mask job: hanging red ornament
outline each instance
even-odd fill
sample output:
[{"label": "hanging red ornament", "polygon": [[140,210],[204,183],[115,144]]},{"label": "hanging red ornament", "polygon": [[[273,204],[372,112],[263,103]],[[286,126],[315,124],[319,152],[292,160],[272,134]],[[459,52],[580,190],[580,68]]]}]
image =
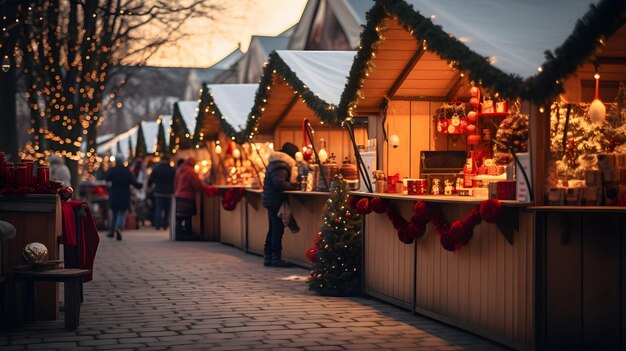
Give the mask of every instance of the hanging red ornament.
[{"label": "hanging red ornament", "polygon": [[425,234],[426,230],[426,224],[420,221],[410,221],[408,225],[408,232],[411,237],[415,239],[420,239]]},{"label": "hanging red ornament", "polygon": [[348,211],[345,212],[345,217],[350,218],[351,217],[351,213]]},{"label": "hanging red ornament", "polygon": [[430,221],[431,214],[430,214],[429,210],[425,201],[419,201],[414,205],[413,209],[414,217],[418,221],[424,223],[426,223]]},{"label": "hanging red ornament", "polygon": [[357,202],[359,201],[359,197],[352,195],[350,195],[348,199],[348,204],[351,209],[356,210]]},{"label": "hanging red ornament", "polygon": [[370,208],[376,213],[384,213],[387,209],[387,201],[378,197],[375,197],[370,200]]},{"label": "hanging red ornament", "polygon": [[367,214],[371,213],[371,210],[368,198],[361,198],[357,203],[356,209],[359,214]]},{"label": "hanging red ornament", "polygon": [[479,211],[482,219],[489,223],[495,223],[504,210],[500,201],[496,199],[489,199],[484,201],[480,205]]}]

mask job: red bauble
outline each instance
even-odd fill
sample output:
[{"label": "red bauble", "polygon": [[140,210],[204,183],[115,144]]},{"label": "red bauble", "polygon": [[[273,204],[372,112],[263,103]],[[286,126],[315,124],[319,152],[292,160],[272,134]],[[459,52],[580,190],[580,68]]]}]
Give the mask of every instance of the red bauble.
[{"label": "red bauble", "polygon": [[410,235],[408,228],[408,226],[403,227],[405,228],[400,228],[398,231],[398,237],[400,241],[406,244],[410,244],[414,242],[414,238]]},{"label": "red bauble", "polygon": [[496,199],[489,199],[484,201],[480,205],[479,212],[482,219],[489,223],[495,223],[501,215],[503,211],[502,205],[500,201]]},{"label": "red bauble", "polygon": [[370,200],[370,208],[376,213],[384,213],[387,209],[387,201],[378,197],[375,197]]},{"label": "red bauble", "polygon": [[478,98],[480,95],[480,89],[478,87],[474,86],[473,85],[470,89],[470,96]]},{"label": "red bauble", "polygon": [[465,133],[469,135],[476,134],[477,129],[475,124],[469,124],[465,129]]},{"label": "red bauble", "polygon": [[467,229],[464,224],[461,220],[456,220],[450,225],[450,229],[448,231],[448,235],[450,240],[454,241],[455,246],[455,250],[458,250],[468,243],[471,238],[471,233],[469,236]]},{"label": "red bauble", "polygon": [[310,262],[315,262],[316,260],[316,255],[318,251],[318,248],[315,244],[309,248],[306,252],[305,254],[307,258]]},{"label": "red bauble", "polygon": [[356,211],[360,214],[367,214],[371,213],[370,203],[368,198],[360,198],[362,199],[358,200],[356,207]]},{"label": "red bauble", "polygon": [[420,239],[425,234],[426,230],[426,224],[422,222],[418,221],[411,221],[408,225],[408,231],[410,236],[415,239]]},{"label": "red bauble", "polygon": [[452,236],[450,235],[448,231],[440,233],[440,243],[443,248],[448,251],[453,252],[455,251],[456,247],[456,243]]},{"label": "red bauble", "polygon": [[431,218],[431,215],[429,210],[425,201],[417,201],[413,208],[414,218],[418,221],[425,224],[429,222]]},{"label": "red bauble", "polygon": [[308,146],[307,146],[303,153],[303,159],[308,162],[309,161],[311,160],[312,154],[312,146],[310,145]]},{"label": "red bauble", "polygon": [[351,216],[351,213],[348,211],[345,212],[345,217],[348,218],[352,217]]},{"label": "red bauble", "polygon": [[478,115],[476,111],[469,111],[467,115],[467,120],[472,123],[476,123]]},{"label": "red bauble", "polygon": [[74,191],[72,187],[68,186],[69,187],[64,187],[60,189],[59,189],[58,193],[61,198],[63,201],[67,201],[71,199],[73,197],[74,193]]}]

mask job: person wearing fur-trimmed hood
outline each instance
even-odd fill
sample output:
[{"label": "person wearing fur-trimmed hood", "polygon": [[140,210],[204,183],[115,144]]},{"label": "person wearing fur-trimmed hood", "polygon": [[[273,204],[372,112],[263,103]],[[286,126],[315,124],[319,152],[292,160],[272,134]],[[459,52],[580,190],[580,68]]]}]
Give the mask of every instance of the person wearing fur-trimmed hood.
[{"label": "person wearing fur-trimmed hood", "polygon": [[276,267],[289,267],[290,264],[282,260],[282,238],[284,231],[284,224],[278,214],[280,207],[286,200],[288,195],[284,194],[284,190],[294,190],[298,188],[296,184],[297,170],[296,166],[295,155],[300,149],[292,143],[286,142],[279,151],[272,152],[269,157],[269,162],[266,171],[263,190],[262,201],[263,205],[268,211],[268,215],[269,229],[266,237],[264,249],[264,265]]}]

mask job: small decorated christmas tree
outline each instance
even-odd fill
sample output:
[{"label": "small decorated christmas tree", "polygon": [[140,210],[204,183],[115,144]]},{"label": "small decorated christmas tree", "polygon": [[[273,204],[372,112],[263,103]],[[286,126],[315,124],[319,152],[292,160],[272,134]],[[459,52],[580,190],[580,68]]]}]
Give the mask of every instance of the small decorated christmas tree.
[{"label": "small decorated christmas tree", "polygon": [[528,115],[520,112],[520,106],[519,102],[514,102],[508,112],[508,116],[501,121],[496,136],[496,140],[500,143],[494,143],[494,157],[497,164],[504,165],[510,164],[513,160],[509,147],[513,148],[516,153],[523,152],[527,152],[528,130]]},{"label": "small decorated christmas tree", "polygon": [[362,244],[361,225],[361,216],[353,211],[348,204],[348,199],[350,190],[347,182],[340,176],[336,176],[331,184],[331,193],[326,205],[323,225],[313,245],[307,254],[312,263],[311,278],[309,282],[310,289],[327,296],[347,296],[359,294],[361,290],[361,248]]}]

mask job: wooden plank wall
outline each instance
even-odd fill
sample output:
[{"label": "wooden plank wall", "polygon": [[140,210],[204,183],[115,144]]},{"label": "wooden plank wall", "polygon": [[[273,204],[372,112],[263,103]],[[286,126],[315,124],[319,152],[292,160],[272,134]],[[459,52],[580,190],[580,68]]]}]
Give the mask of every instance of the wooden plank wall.
[{"label": "wooden plank wall", "polygon": [[296,195],[290,194],[288,200],[295,218],[301,230],[296,234],[294,234],[286,227],[282,242],[283,246],[282,256],[284,260],[308,268],[310,264],[306,257],[305,253],[311,246],[317,234],[320,230],[323,222],[324,209],[324,205],[329,196],[325,195],[314,195],[310,194]]},{"label": "wooden plank wall", "polygon": [[542,214],[541,225],[538,229],[538,239],[542,254],[538,260],[539,288],[537,292],[538,300],[538,349],[550,350],[555,349],[582,350],[587,349],[622,350],[626,348],[626,268],[626,258],[624,254],[626,247],[626,213],[600,213],[548,212]]},{"label": "wooden plank wall", "polygon": [[[8,269],[25,264],[21,253],[25,245],[32,242],[40,242],[48,248],[49,260],[59,260],[59,238],[61,234],[61,220],[60,203],[57,198],[56,205],[50,204],[51,210],[28,211],[24,208],[12,209],[11,203],[5,202],[0,210],[0,220],[11,223],[17,230],[16,236],[4,243],[4,249],[7,255],[4,259]],[[35,282],[35,288],[37,296],[34,320],[56,320],[59,316],[59,298],[58,283],[52,282]]]},{"label": "wooden plank wall", "polygon": [[204,216],[203,221],[203,230],[201,240],[206,241],[220,241],[220,219],[221,197],[215,196],[207,196],[203,195],[203,212]]},{"label": "wooden plank wall", "polygon": [[[326,150],[329,154],[334,153],[336,157],[335,161],[340,165],[346,156],[353,163],[355,163],[353,148],[348,133],[343,129],[332,127],[316,127],[314,136],[317,150],[320,148],[320,139],[325,139],[327,146]],[[280,149],[285,142],[291,142],[298,146],[302,146],[303,140],[302,128],[279,127],[275,130],[274,137],[274,144],[276,150]],[[366,128],[360,127],[355,129],[355,138],[358,145],[367,145],[367,132]]]},{"label": "wooden plank wall", "polygon": [[[427,314],[453,324],[515,347],[531,347],[534,342],[534,261],[533,219],[531,213],[520,211],[519,228],[513,235],[513,245],[509,244],[494,224],[483,223],[476,227],[471,242],[461,250],[453,253],[444,250],[433,226],[429,223],[426,235],[417,242],[416,289],[416,311]],[[456,218],[464,218],[471,209],[472,205],[452,204],[442,206],[449,222]]]},{"label": "wooden plank wall", "polygon": [[[371,213],[365,217],[364,256],[364,292],[410,310],[414,303],[414,290],[415,272],[414,268],[415,252],[415,245],[408,245],[399,241],[395,230],[385,214]],[[397,202],[404,218],[410,218],[412,202]]]},{"label": "wooden plank wall", "polygon": [[229,244],[242,249],[245,247],[245,212],[246,202],[245,197],[237,204],[237,207],[232,211],[226,211],[220,205],[220,210],[219,214],[220,218],[220,242],[227,244]]},{"label": "wooden plank wall", "polygon": [[401,177],[418,178],[420,170],[420,151],[427,150],[436,150],[440,151],[453,150],[466,150],[465,136],[454,137],[441,134],[436,132],[433,117],[437,109],[441,106],[441,102],[417,101],[391,101],[387,110],[387,116],[385,128],[388,137],[394,134],[398,135],[400,142],[397,148],[390,147],[384,140],[382,129],[382,117],[370,118],[370,123],[376,124],[368,126],[374,131],[377,138],[378,150],[378,163],[387,176],[399,173]]},{"label": "wooden plank wall", "polygon": [[267,210],[262,205],[262,194],[254,192],[246,191],[247,207],[247,251],[257,254],[264,255],[264,246],[265,240],[268,230],[268,219]]}]

